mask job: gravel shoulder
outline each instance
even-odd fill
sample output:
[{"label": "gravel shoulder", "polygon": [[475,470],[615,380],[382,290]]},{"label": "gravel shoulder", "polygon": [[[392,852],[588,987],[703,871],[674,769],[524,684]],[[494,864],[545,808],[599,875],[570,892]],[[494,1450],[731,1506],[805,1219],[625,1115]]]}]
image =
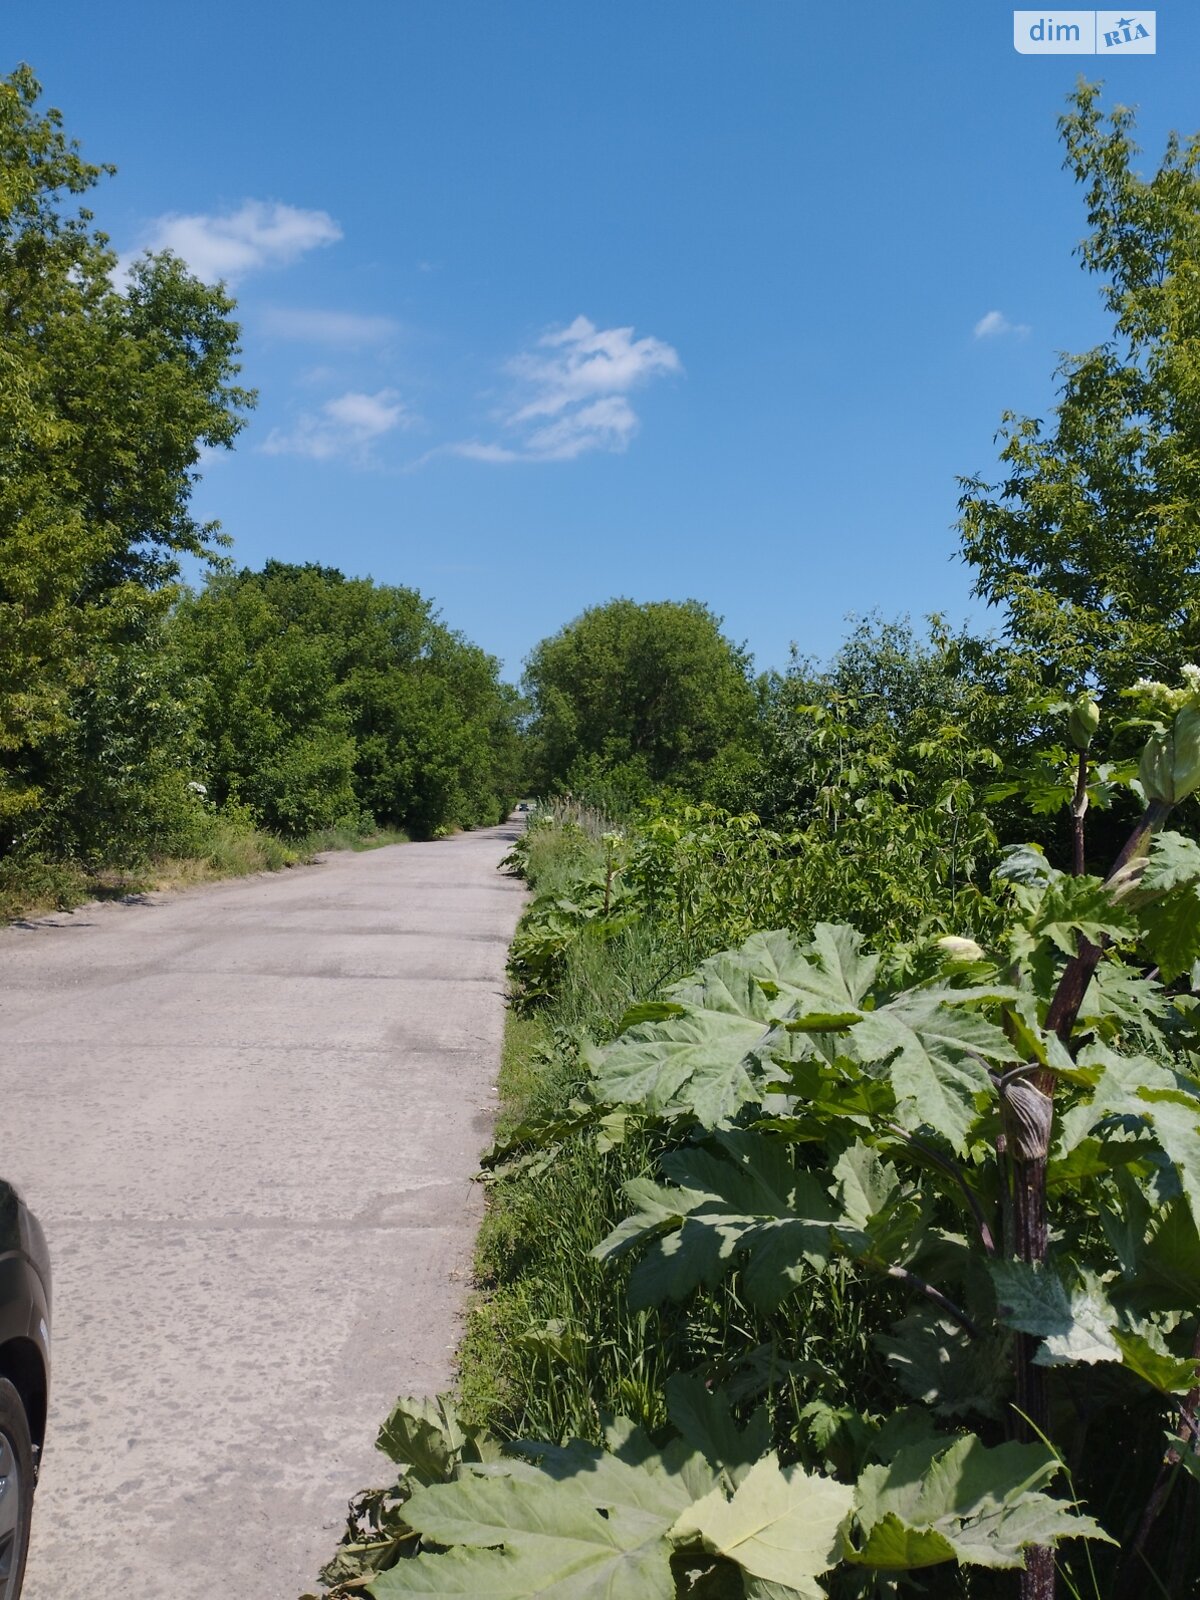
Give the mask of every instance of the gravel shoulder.
[{"label": "gravel shoulder", "polygon": [[517,833],[512,825],[439,841],[329,857],[318,865],[125,904],[94,905],[0,931],[0,1172],[20,1189],[44,1223],[54,1262],[54,1370],[49,1431],[25,1599],[208,1600],[215,1594],[295,1600],[332,1550],[351,1494],[382,1476],[372,1439],[395,1396],[448,1384],[483,1196],[470,1180],[490,1133],[503,1023],[505,954],[522,902],[522,885],[495,870]]}]

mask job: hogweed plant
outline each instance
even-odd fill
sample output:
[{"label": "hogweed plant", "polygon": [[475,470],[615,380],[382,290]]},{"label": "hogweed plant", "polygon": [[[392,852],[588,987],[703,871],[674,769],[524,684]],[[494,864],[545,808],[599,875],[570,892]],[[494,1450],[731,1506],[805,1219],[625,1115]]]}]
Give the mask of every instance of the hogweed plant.
[{"label": "hogweed plant", "polygon": [[[402,1478],[362,1543],[372,1596],[451,1595],[798,1600],[916,1592],[1051,1600],[1057,1592],[1125,1597],[1196,1592],[1200,1330],[1200,1011],[1189,989],[1200,952],[1200,846],[1165,825],[1200,784],[1200,674],[1189,670],[1182,690],[1137,686],[1146,739],[1135,786],[1145,808],[1106,877],[1086,874],[1081,841],[1100,719],[1090,699],[1063,706],[1075,763],[1072,872],[1061,871],[1033,846],[1012,847],[1001,860],[987,928],[870,951],[852,926],[822,922],[806,942],[784,932],[757,933],[628,1015],[616,1040],[590,1055],[590,1092],[573,1107],[572,1138],[591,1117],[610,1139],[622,1113],[658,1120],[664,1135],[658,1174],[628,1183],[629,1213],[593,1253],[603,1260],[629,1257],[632,1307],[680,1302],[735,1275],[739,1295],[760,1309],[776,1308],[820,1272],[888,1284],[897,1316],[875,1345],[896,1402],[887,1412],[805,1408],[811,1438],[794,1461],[776,1453],[765,1410],[733,1405],[698,1372],[667,1383],[668,1426],[653,1435],[611,1418],[604,1447],[573,1441],[506,1445],[464,1432],[449,1413],[406,1402],[384,1432]],[[552,1155],[561,1124],[519,1129],[509,1159]]]}]

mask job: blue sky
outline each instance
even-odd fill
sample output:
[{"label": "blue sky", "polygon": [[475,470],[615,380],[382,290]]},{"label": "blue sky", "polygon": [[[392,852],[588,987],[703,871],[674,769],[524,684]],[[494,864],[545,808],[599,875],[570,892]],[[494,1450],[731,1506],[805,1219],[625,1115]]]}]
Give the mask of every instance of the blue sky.
[{"label": "blue sky", "polygon": [[987,0],[813,5],[796,0],[409,0],[281,8],[213,0],[201,7],[17,0],[3,9],[8,66],[28,60],[89,157],[118,164],[93,206],[119,250],[171,243],[207,275],[226,274],[241,304],[245,380],[261,401],[234,454],[209,463],[196,505],[233,535],[238,563],[309,559],[421,589],[450,623],[502,658],[511,677],[530,648],[585,607],[613,596],[704,599],[763,667],[786,665],[789,642],[818,657],[835,649],[849,613],[942,613],[996,625],[969,597],[970,573],[955,556],[956,474],[994,468],[994,432],[1003,408],[1045,414],[1057,351],[1085,348],[1106,333],[1097,293],[1070,254],[1085,228],[1080,195],[1061,165],[1054,123],[1079,70],[1106,78],[1108,97],[1139,105],[1147,163],[1157,160],[1167,128],[1200,128],[1200,6],[1158,6],[1158,55],[1113,59],[1019,56],[1012,48],[1012,8]]}]

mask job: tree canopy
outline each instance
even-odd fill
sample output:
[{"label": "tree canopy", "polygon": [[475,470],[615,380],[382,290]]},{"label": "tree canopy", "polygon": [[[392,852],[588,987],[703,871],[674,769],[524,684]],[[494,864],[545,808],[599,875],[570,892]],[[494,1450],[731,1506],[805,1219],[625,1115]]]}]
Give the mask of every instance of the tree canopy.
[{"label": "tree canopy", "polygon": [[689,789],[703,784],[706,767],[724,752],[749,740],[756,710],[747,654],[721,633],[721,620],[698,600],[639,603],[622,598],[589,609],[534,649],[526,664],[526,685],[531,699],[534,773],[542,786],[578,783],[589,771],[622,769],[631,779]]},{"label": "tree canopy", "polygon": [[179,698],[191,707],[191,766],[204,777],[213,801],[247,804],[257,820],[288,836],[363,817],[424,835],[458,824],[496,821],[516,787],[516,693],[498,680],[498,662],[439,622],[431,603],[412,589],[347,578],[334,568],[270,561],[262,570],[215,577],[202,594],[184,598],[165,633],[165,647]]},{"label": "tree canopy", "polygon": [[171,255],[144,256],[118,284],[118,259],[78,199],[112,169],[87,163],[63,132],[59,112],[38,110],[39,84],[27,66],[0,80],[0,851],[10,844],[21,817],[55,795],[53,741],[69,734],[85,696],[113,649],[140,639],[169,603],[180,553],[212,558],[220,544],[219,530],[194,520],[189,503],[201,450],[232,445],[253,396],[235,384],[239,332],[227,294],[196,279]]},{"label": "tree canopy", "polygon": [[1164,679],[1200,652],[1200,161],[1200,134],[1183,143],[1172,134],[1159,169],[1147,179],[1137,171],[1133,112],[1118,105],[1106,119],[1098,107],[1099,86],[1081,83],[1060,123],[1066,166],[1085,189],[1089,233],[1078,249],[1085,271],[1105,277],[1104,300],[1115,321],[1111,341],[1062,362],[1060,399],[1050,422],[1006,412],[1001,427],[1003,478],[991,485],[978,476],[962,480],[961,523],[964,555],[977,568],[976,593],[1008,609],[1008,630],[1014,644],[1038,657],[1050,686],[1076,689],[1087,683],[1122,689],[1141,676]]}]

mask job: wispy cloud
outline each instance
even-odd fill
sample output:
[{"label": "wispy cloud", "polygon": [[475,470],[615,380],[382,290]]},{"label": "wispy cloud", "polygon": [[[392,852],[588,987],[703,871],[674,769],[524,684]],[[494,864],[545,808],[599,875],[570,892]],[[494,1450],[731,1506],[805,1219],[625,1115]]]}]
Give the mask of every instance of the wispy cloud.
[{"label": "wispy cloud", "polygon": [[1027,337],[1031,331],[1029,325],[1011,322],[1000,310],[990,310],[974,326],[973,332],[976,339],[994,338],[1009,335],[1021,338]]},{"label": "wispy cloud", "polygon": [[354,349],[388,340],[399,331],[400,323],[387,316],[330,310],[271,307],[264,312],[261,321],[262,331],[276,338],[319,344],[345,349]]},{"label": "wispy cloud", "polygon": [[234,281],[256,270],[285,266],[316,247],[334,243],[342,238],[341,226],[325,211],[304,209],[277,202],[247,200],[236,210],[223,213],[165,214],[155,219],[147,231],[141,248],[171,251],[183,258],[195,274],[210,283],[222,279]]},{"label": "wispy cloud", "polygon": [[318,411],[303,414],[290,430],[273,429],[260,448],[264,453],[275,455],[293,454],[319,461],[343,459],[360,466],[369,465],[372,459],[371,447],[390,432],[415,425],[416,419],[403,403],[395,390],[385,389],[372,394],[350,391],[325,402]]},{"label": "wispy cloud", "polygon": [[572,460],[589,451],[624,451],[638,426],[638,418],[627,396],[653,379],[683,371],[677,351],[652,335],[635,338],[631,327],[602,330],[580,315],[569,326],[546,333],[534,349],[520,354],[507,364],[507,372],[517,380],[517,392],[500,417],[505,433],[501,441],[465,441],[443,448],[450,453],[487,463]]}]

